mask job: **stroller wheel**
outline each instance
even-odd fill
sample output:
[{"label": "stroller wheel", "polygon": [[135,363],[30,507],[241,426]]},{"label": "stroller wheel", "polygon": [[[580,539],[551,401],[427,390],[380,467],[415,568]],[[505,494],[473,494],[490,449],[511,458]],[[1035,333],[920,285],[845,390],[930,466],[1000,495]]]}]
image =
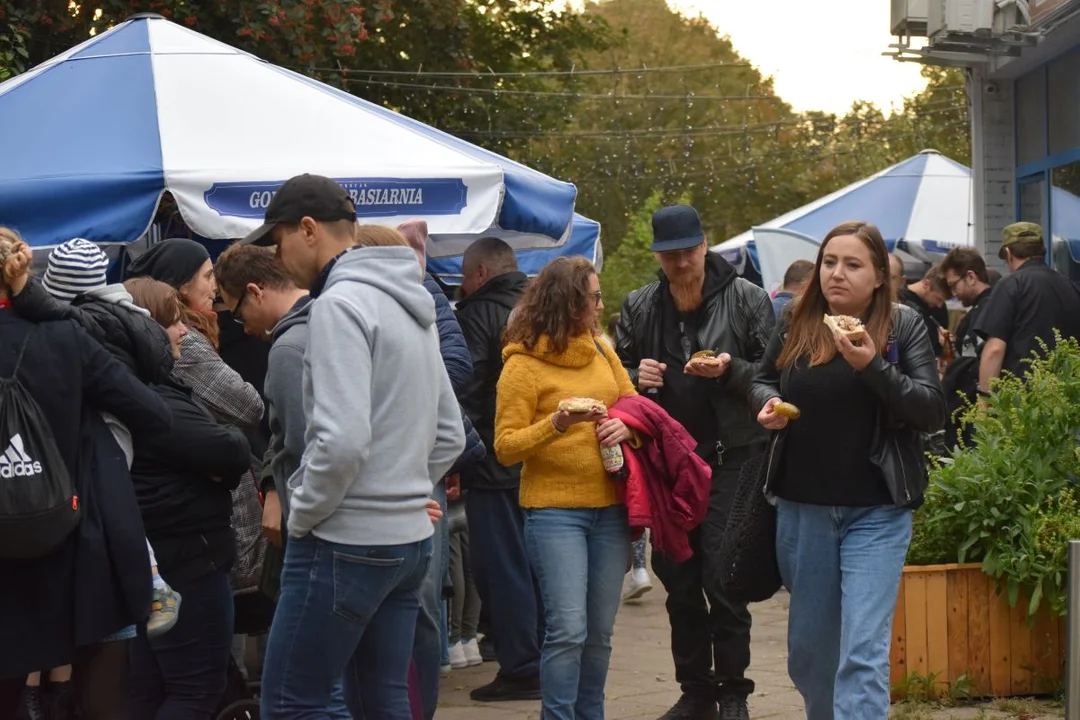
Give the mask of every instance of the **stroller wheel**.
[{"label": "stroller wheel", "polygon": [[259,720],[259,701],[252,699],[245,699],[233,703],[227,706],[218,713],[215,720]]}]

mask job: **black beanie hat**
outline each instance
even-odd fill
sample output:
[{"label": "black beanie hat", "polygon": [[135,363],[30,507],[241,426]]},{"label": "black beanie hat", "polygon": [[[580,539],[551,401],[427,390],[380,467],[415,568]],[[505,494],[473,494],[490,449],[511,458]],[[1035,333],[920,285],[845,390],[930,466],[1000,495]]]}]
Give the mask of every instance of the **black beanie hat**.
[{"label": "black beanie hat", "polygon": [[209,251],[200,243],[184,238],[172,238],[163,241],[153,246],[129,265],[126,278],[147,277],[166,283],[176,289],[192,280],[206,261],[210,259]]}]

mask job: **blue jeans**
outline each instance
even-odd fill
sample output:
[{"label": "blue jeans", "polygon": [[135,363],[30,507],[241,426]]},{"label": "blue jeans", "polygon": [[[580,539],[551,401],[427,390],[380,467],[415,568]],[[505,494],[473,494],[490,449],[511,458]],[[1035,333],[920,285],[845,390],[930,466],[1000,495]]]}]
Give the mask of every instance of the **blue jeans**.
[{"label": "blue jeans", "polygon": [[166,633],[152,639],[145,637],[145,625],[140,626],[138,637],[132,641],[129,650],[129,697],[128,716],[132,720],[209,720],[215,717],[226,687],[233,632],[234,606],[228,571],[218,570],[185,583],[170,582],[173,588],[183,596],[183,604],[176,625]]},{"label": "blue jeans", "polygon": [[545,612],[546,628],[540,667],[542,714],[545,720],[604,720],[604,693],[611,651],[611,639],[630,550],[627,510],[623,505],[595,509],[526,509],[525,514],[525,541],[530,561],[538,579]]},{"label": "blue jeans", "polygon": [[353,716],[394,720],[412,720],[406,683],[419,605],[419,590],[431,558],[432,540],[396,546],[351,546],[327,542],[310,535],[288,540],[281,582],[281,591],[268,642],[263,677],[260,717],[266,720],[328,719],[334,685],[343,677],[346,703]]},{"label": "blue jeans", "polygon": [[912,531],[912,511],[892,506],[860,507],[825,507],[778,500],[777,559],[783,581],[791,595],[788,623],[789,675],[803,697],[807,720],[861,720],[865,718],[887,718],[890,704],[889,655],[892,621],[903,567]]},{"label": "blue jeans", "polygon": [[417,619],[412,656],[416,666],[424,717],[429,720],[434,716],[438,700],[444,638],[443,585],[449,571],[449,524],[445,514],[447,507],[445,482],[440,482],[433,488],[432,499],[438,501],[445,515],[435,526],[431,559],[420,590],[420,608]]}]

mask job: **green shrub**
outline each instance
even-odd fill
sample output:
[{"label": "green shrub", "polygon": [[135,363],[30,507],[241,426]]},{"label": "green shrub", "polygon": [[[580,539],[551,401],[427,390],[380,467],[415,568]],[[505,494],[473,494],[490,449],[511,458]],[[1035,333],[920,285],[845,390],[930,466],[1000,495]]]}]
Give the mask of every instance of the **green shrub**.
[{"label": "green shrub", "polygon": [[993,395],[961,411],[963,422],[974,426],[974,446],[956,448],[947,456],[933,461],[925,504],[917,512],[908,563],[921,565],[951,562],[981,562],[984,572],[998,579],[1014,605],[1022,589],[1029,599],[1029,616],[1034,614],[1044,597],[1058,614],[1064,613],[1067,542],[1080,537],[1080,490],[1075,488],[1080,472],[1077,436],[1080,425],[1080,347],[1075,339],[1059,340],[1055,349],[1043,359],[1033,358],[1024,382],[1008,375],[995,382]]}]

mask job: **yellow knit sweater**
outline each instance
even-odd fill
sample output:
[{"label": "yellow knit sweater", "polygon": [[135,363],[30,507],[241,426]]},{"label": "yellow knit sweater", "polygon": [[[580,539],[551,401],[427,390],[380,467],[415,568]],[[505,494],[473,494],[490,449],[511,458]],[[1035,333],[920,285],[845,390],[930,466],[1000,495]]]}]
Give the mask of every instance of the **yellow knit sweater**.
[{"label": "yellow knit sweater", "polygon": [[550,419],[560,401],[570,397],[588,397],[602,401],[610,407],[621,397],[637,394],[629,377],[612,349],[601,341],[602,356],[592,335],[586,334],[571,339],[567,350],[559,355],[551,353],[547,336],[542,336],[532,351],[519,343],[512,343],[503,350],[504,367],[498,381],[494,446],[499,461],[507,466],[523,462],[520,497],[520,506],[528,508],[599,508],[619,503],[617,488],[604,471],[594,423],[577,423],[562,434],[555,429]]}]

